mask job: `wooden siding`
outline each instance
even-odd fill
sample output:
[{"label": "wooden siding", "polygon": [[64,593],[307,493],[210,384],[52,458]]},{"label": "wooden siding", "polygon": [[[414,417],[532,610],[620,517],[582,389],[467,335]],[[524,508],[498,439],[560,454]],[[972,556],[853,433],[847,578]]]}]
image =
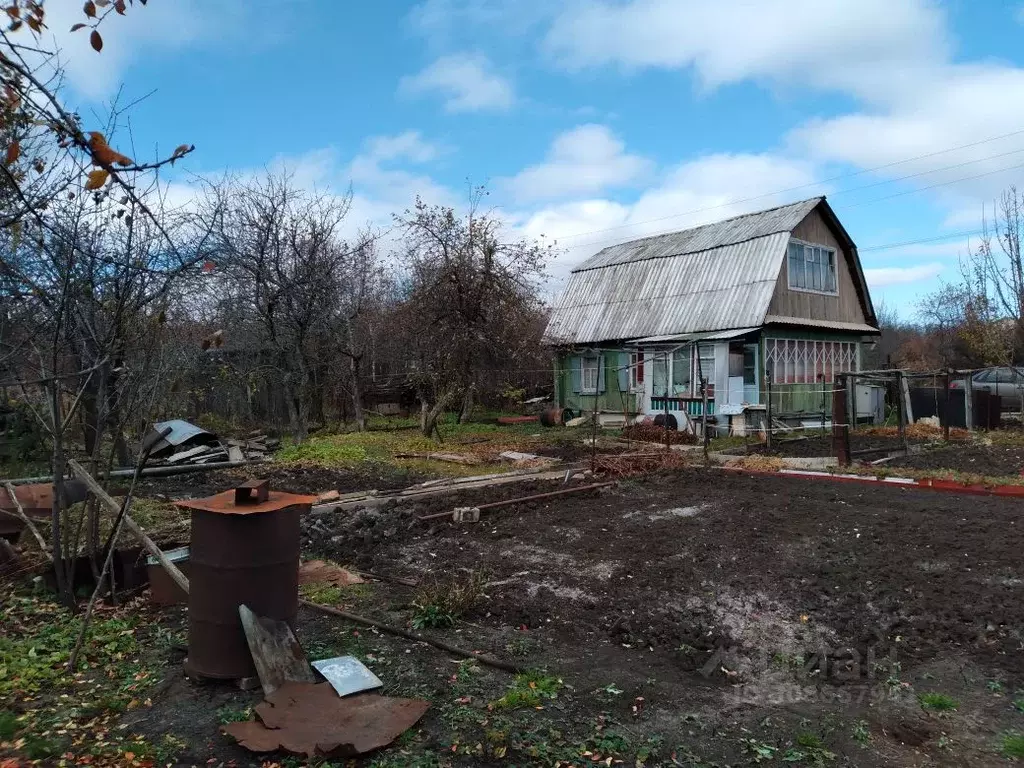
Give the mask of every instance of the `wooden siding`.
[{"label": "wooden siding", "polygon": [[837,259],[838,296],[834,296],[790,289],[788,279],[788,258],[785,258],[768,311],[769,315],[841,322],[866,323],[864,308],[853,280],[850,261],[851,254],[844,251],[819,212],[815,209],[792,232],[792,238],[802,241],[834,248],[841,257]]}]

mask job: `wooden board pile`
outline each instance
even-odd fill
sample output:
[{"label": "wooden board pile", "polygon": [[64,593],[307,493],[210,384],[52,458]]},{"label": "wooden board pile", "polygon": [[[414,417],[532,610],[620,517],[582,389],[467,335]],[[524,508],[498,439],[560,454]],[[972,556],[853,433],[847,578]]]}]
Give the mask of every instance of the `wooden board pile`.
[{"label": "wooden board pile", "polygon": [[168,455],[153,459],[149,462],[149,466],[172,466],[192,464],[200,465],[213,462],[228,462],[257,461],[263,459],[281,443],[277,438],[270,438],[265,434],[257,431],[242,439],[228,439],[194,445],[190,443],[180,446],[180,449]]}]

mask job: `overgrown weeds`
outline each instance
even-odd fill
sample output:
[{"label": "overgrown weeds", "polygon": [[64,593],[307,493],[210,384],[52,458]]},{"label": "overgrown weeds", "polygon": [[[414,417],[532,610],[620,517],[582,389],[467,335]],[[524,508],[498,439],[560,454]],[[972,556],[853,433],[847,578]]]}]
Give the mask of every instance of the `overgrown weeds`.
[{"label": "overgrown weeds", "polygon": [[421,586],[415,596],[413,603],[415,610],[412,620],[413,627],[417,629],[428,628],[442,628],[451,626],[460,618],[473,610],[483,597],[487,578],[483,571],[471,571],[451,580],[429,582]]},{"label": "overgrown weeds", "polygon": [[957,710],[959,706],[958,701],[947,694],[932,692],[920,694],[918,697],[919,702],[924,710],[942,713],[952,712]]}]

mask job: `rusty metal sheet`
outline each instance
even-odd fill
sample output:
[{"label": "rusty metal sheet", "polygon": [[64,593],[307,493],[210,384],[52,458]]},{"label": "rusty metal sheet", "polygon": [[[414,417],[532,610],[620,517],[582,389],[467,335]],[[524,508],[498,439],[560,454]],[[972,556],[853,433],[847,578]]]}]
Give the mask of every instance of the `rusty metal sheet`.
[{"label": "rusty metal sheet", "polygon": [[278,511],[295,506],[304,506],[309,507],[318,500],[315,495],[305,495],[293,494],[276,491],[268,491],[265,500],[254,503],[247,503],[237,504],[236,499],[237,488],[205,498],[177,501],[176,506],[185,509],[201,511],[227,515],[247,515]]},{"label": "rusty metal sheet", "polygon": [[223,732],[233,737],[246,749],[259,753],[282,750],[306,757],[352,757],[386,746],[418,721],[429,707],[429,703],[421,700],[383,697],[372,693],[340,698],[330,685],[288,682],[284,684],[255,708],[257,720],[229,724],[222,727]]},{"label": "rusty metal sheet", "polygon": [[[15,495],[27,517],[37,520],[47,520],[51,517],[54,492],[53,484],[49,483],[15,485]],[[0,509],[12,514],[0,514],[0,536],[7,536],[20,533],[24,526],[23,521],[13,515],[17,507],[7,491],[0,486]],[[88,491],[84,483],[76,480],[66,480],[64,485],[67,502],[71,504],[82,502],[88,498]]]},{"label": "rusty metal sheet", "polygon": [[299,585],[314,584],[331,584],[338,587],[344,587],[355,584],[365,583],[364,579],[357,575],[338,565],[321,560],[312,560],[301,563],[298,573],[298,581]]}]

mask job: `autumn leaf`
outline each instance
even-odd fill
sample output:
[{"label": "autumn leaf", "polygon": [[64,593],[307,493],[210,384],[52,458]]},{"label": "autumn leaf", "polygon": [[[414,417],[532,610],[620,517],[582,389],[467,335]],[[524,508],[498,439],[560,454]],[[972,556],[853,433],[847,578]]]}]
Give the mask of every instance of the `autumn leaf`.
[{"label": "autumn leaf", "polygon": [[87,0],[83,7],[83,11],[87,17],[94,18],[96,17],[96,7],[95,3],[91,0]]},{"label": "autumn leaf", "polygon": [[77,23],[72,26],[69,31],[74,32],[87,26],[85,23]]},{"label": "autumn leaf", "polygon": [[105,185],[109,176],[108,170],[100,169],[96,169],[88,172],[88,179],[84,189],[91,191],[100,189]]},{"label": "autumn leaf", "polygon": [[114,7],[117,13],[121,15],[125,15],[126,7],[124,0],[116,0]]},{"label": "autumn leaf", "polygon": [[33,31],[37,33],[41,32],[43,26],[41,21],[37,17],[33,16],[28,16],[25,20],[26,22]]},{"label": "autumn leaf", "polygon": [[103,45],[103,41],[101,35],[97,30],[93,29],[90,36],[90,43],[94,50],[98,52],[102,50]]},{"label": "autumn leaf", "polygon": [[214,271],[217,265],[212,261],[205,261],[201,270],[205,273],[210,273]]},{"label": "autumn leaf", "polygon": [[175,148],[173,154],[175,157],[179,157],[183,155],[192,150],[193,146],[186,144],[182,144]]},{"label": "autumn leaf", "polygon": [[17,141],[13,141],[8,147],[6,152],[5,163],[6,165],[10,165],[17,161],[20,155],[20,143]]},{"label": "autumn leaf", "polygon": [[5,8],[6,13],[14,20],[17,20],[20,16],[20,9],[16,4]]}]

